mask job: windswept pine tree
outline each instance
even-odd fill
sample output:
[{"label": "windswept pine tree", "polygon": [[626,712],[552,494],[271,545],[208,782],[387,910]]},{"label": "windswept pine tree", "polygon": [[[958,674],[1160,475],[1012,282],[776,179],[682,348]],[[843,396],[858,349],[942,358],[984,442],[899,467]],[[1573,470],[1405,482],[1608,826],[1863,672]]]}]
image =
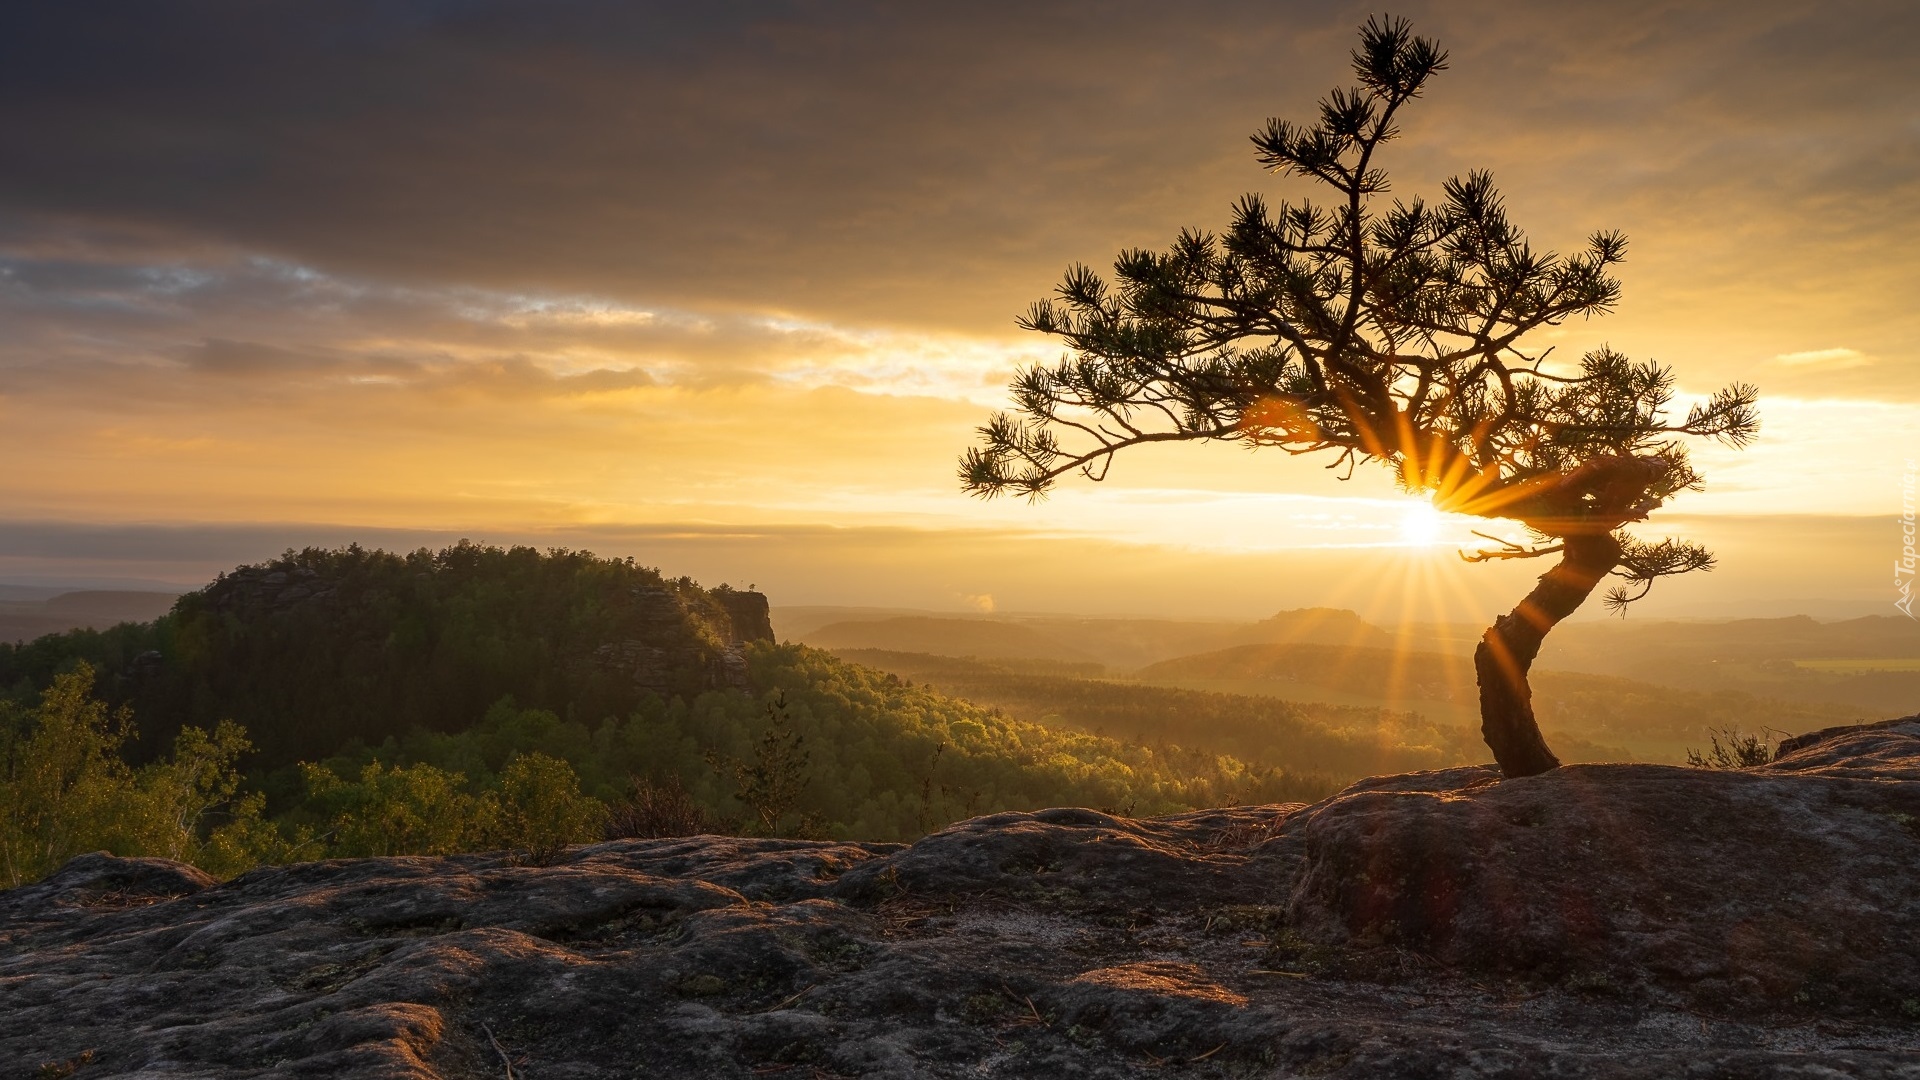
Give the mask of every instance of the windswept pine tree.
[{"label": "windswept pine tree", "polygon": [[1695,542],[1637,539],[1622,529],[1701,481],[1679,437],[1698,436],[1744,446],[1757,432],[1756,389],[1734,383],[1674,418],[1672,370],[1604,348],[1586,353],[1575,370],[1552,367],[1522,340],[1532,331],[1611,310],[1621,294],[1614,272],[1627,245],[1619,232],[1594,233],[1574,255],[1535,250],[1508,218],[1487,172],[1449,180],[1439,202],[1391,200],[1377,151],[1396,137],[1398,114],[1446,64],[1448,55],[1401,20],[1369,19],[1351,59],[1358,86],[1329,92],[1312,125],[1273,120],[1252,138],[1262,165],[1330,188],[1331,201],[1270,204],[1258,195],[1242,197],[1224,234],[1183,231],[1166,251],[1122,251],[1111,282],[1085,266],[1070,267],[1054,298],[1033,304],[1019,325],[1063,340],[1071,354],[1057,364],[1020,371],[1011,387],[1015,411],[993,416],[960,463],[961,482],[973,494],[1041,496],[1069,472],[1100,481],[1121,449],[1155,442],[1219,440],[1334,457],[1336,469],[1371,460],[1392,468],[1401,487],[1446,511],[1508,522],[1527,537],[1464,556],[1471,561],[1560,556],[1523,601],[1486,631],[1475,658],[1485,739],[1508,777],[1535,774],[1559,765],[1536,727],[1527,675],[1546,635],[1610,575],[1623,579],[1605,602],[1624,607],[1661,577],[1710,568],[1713,556]]}]

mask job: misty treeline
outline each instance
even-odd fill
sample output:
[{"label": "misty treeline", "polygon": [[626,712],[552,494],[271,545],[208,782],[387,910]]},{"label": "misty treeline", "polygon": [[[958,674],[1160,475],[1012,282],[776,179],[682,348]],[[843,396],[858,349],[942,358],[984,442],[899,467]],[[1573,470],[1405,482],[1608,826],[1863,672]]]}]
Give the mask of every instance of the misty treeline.
[{"label": "misty treeline", "polygon": [[[1145,743],[1176,757],[1225,754],[1256,767],[1270,764],[1341,777],[1443,768],[1484,761],[1487,753],[1472,724],[1435,717],[1404,703],[1429,701],[1458,717],[1470,715],[1475,690],[1470,658],[1352,646],[1261,643],[1158,663],[1130,676],[1108,676],[1100,665],[1048,661],[963,658],[872,649],[841,649],[836,655],[929,684],[938,690],[1047,724]],[[1838,704],[1783,701],[1732,690],[1689,691],[1607,676],[1552,671],[1535,673],[1536,703],[1556,742],[1576,761],[1691,761],[1730,732],[1748,731],[1778,735],[1879,718],[1872,711]],[[1314,688],[1402,704],[1392,707],[1296,700]],[[1154,684],[1184,679],[1222,684],[1230,691]]]}]

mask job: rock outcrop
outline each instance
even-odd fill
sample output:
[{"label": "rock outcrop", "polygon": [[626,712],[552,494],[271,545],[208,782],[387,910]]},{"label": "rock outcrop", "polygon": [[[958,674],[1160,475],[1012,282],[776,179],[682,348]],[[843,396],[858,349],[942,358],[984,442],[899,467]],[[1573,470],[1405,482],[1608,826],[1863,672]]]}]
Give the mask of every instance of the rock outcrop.
[{"label": "rock outcrop", "polygon": [[677,694],[691,696],[707,690],[724,688],[751,689],[745,645],[753,641],[773,641],[768,615],[769,606],[764,594],[723,589],[705,592],[661,586],[630,588],[628,625],[634,636],[600,645],[594,652],[594,663],[630,678],[635,687],[667,697]]},{"label": "rock outcrop", "polygon": [[1731,773],[1632,765],[1576,766],[1505,783],[1479,768],[1372,779],[1313,806],[1247,807],[1136,821],[1070,808],[965,821],[911,846],[708,837],[608,843],[575,849],[551,867],[518,866],[501,854],[324,862],[259,870],[223,884],[166,861],[84,856],[42,883],[0,895],[0,1071],[8,1075],[140,1076],[683,1077],[1920,1077],[1920,717],[1820,734],[1768,767]]},{"label": "rock outcrop", "polygon": [[725,610],[729,617],[732,641],[739,643],[758,642],[772,643],[777,639],[771,625],[769,600],[763,593],[750,590],[738,590],[722,585],[711,590],[711,595]]}]

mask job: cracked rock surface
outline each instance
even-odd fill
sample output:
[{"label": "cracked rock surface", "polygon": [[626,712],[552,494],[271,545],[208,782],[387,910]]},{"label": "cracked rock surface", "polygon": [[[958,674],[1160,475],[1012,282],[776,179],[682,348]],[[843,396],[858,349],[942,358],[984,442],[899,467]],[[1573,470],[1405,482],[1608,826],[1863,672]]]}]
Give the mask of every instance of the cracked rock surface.
[{"label": "cracked rock surface", "polygon": [[1775,765],[1732,773],[1637,765],[1583,765],[1509,782],[1482,768],[1369,779],[1320,804],[1237,808],[1134,821],[1076,808],[974,818],[910,846],[711,837],[593,844],[539,868],[494,855],[330,861],[258,870],[223,884],[166,861],[84,855],[44,882],[0,894],[0,1077],[503,1077],[554,1078],[797,1077],[1899,1077],[1920,1079],[1920,717],[1800,737]]}]

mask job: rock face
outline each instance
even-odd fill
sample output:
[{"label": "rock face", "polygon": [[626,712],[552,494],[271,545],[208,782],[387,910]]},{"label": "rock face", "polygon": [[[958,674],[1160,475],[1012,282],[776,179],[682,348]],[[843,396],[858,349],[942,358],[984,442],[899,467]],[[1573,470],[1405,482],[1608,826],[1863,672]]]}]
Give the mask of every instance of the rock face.
[{"label": "rock face", "polygon": [[712,595],[727,612],[731,625],[731,639],[735,642],[774,642],[776,638],[770,622],[770,606],[766,596],[756,591],[732,589],[721,585],[712,590]]},{"label": "rock face", "polygon": [[1372,779],[1313,806],[1250,807],[1133,821],[1075,808],[978,818],[907,846],[708,837],[610,843],[575,849],[552,867],[516,866],[500,855],[337,861],[258,870],[221,885],[171,862],[84,856],[42,883],[0,895],[0,1074],[40,1075],[470,1077],[731,1077],[1920,1077],[1920,718],[1822,734],[1771,766],[1737,773],[1594,764],[1504,783],[1478,768]]},{"label": "rock face", "polygon": [[331,600],[338,593],[338,583],[324,577],[314,568],[303,566],[278,569],[267,566],[243,566],[222,575],[202,591],[206,609],[221,614],[232,614],[243,617],[250,614],[284,612],[304,602]]},{"label": "rock face", "polygon": [[631,589],[632,621],[641,636],[604,644],[595,649],[594,661],[601,666],[629,676],[636,687],[666,697],[677,693],[690,696],[706,690],[725,688],[752,690],[745,645],[755,641],[773,642],[768,600],[762,593],[721,588],[694,597],[684,591],[660,587]]}]

